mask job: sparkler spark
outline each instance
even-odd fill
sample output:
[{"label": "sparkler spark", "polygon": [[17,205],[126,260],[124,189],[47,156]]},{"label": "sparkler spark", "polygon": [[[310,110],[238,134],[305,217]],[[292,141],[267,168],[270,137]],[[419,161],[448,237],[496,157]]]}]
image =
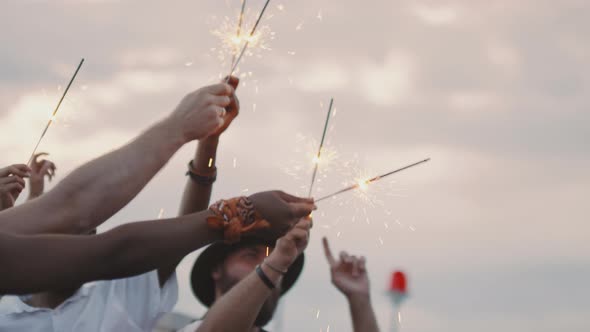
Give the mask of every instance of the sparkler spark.
[{"label": "sparkler spark", "polygon": [[409,165],[393,171],[380,175],[374,177],[367,180],[357,180],[355,184],[352,185],[326,196],[320,198],[315,201],[316,203],[329,198],[333,197],[342,193],[350,191],[356,189],[360,189],[365,191],[368,189],[368,185],[372,183],[394,174],[410,168],[429,161],[431,159],[429,158],[423,160]]},{"label": "sparkler spark", "polygon": [[248,48],[251,42],[252,41],[248,39],[254,38],[256,30],[267,8],[270,1],[271,0],[267,0],[264,6],[259,15],[257,20],[249,34],[247,35],[245,44],[244,44],[242,49],[235,61],[232,62],[232,67],[229,75],[227,76],[231,76],[235,70],[241,59]]},{"label": "sparkler spark", "polygon": [[84,62],[84,58],[82,58],[79,64],[62,95],[53,113],[48,122],[37,143],[35,147],[27,164],[30,164],[32,161],[41,141],[47,132],[47,131],[52,123],[56,118],[56,115],[71,86],[79,71],[81,67]]}]

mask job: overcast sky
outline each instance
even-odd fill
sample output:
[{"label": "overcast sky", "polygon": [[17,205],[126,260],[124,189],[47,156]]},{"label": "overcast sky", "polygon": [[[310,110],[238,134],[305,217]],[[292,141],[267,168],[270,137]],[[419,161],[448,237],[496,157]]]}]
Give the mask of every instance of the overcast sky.
[{"label": "overcast sky", "polygon": [[[301,1],[272,0],[264,26],[274,33],[267,50],[258,49],[242,63],[239,71],[247,76],[239,91],[243,111],[221,140],[214,199],[276,188],[305,195],[311,170],[309,146],[319,140],[328,101],[333,95],[337,109],[329,132],[328,147],[338,152],[336,160],[322,172],[316,195],[339,189],[359,169],[378,174],[430,156],[433,161],[369,188],[370,203],[350,193],[319,206],[303,276],[285,299],[283,326],[289,331],[349,331],[351,327],[345,299],[332,287],[319,239],[328,235],[334,249],[367,255],[374,303],[382,329],[387,329],[392,311],[385,292],[391,272],[402,268],[409,276],[410,295],[402,309],[402,331],[590,331],[590,227],[588,223],[590,189],[590,115],[588,98],[590,90],[590,5],[584,0],[456,1],[341,1],[329,0]],[[121,145],[169,113],[186,93],[215,81],[230,68],[219,56],[221,42],[212,32],[238,13],[239,0],[164,1],[66,0],[43,1],[5,0],[0,3],[0,161],[2,165],[26,161],[52,109],[81,57],[87,58],[57,121],[40,146],[59,165],[57,181],[83,162]],[[104,230],[125,222],[156,218],[161,208],[165,218],[177,214],[186,164],[194,152],[195,143],[185,146],[134,201],[104,225]],[[191,253],[178,268],[181,294],[176,310],[195,316],[205,313],[190,291],[187,275],[196,256]],[[248,22],[253,20],[264,0],[250,0]]]}]

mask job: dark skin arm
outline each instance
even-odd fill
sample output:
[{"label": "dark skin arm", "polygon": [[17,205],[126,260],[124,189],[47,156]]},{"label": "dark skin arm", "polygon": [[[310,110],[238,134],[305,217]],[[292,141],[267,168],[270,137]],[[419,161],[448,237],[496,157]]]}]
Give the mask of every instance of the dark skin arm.
[{"label": "dark skin arm", "polygon": [[150,271],[172,260],[179,260],[185,255],[205,245],[221,239],[221,234],[209,230],[206,224],[207,211],[173,219],[140,222],[123,225],[102,234],[93,236],[43,235],[28,236],[0,233],[0,263],[4,272],[0,274],[0,294],[28,294],[48,289],[59,289],[95,280],[115,279],[137,275]]},{"label": "dark skin arm", "polygon": [[[95,280],[112,279],[128,277],[144,273],[165,265],[172,261],[178,261],[187,254],[210,243],[221,239],[221,234],[210,230],[205,219],[212,214],[208,209],[198,213],[172,219],[141,222],[124,225],[96,236],[42,235],[29,236],[0,233],[0,264],[4,273],[0,273],[0,294],[28,294],[48,289],[58,289]],[[258,233],[269,236],[280,236],[300,218],[310,214],[315,207],[312,200],[295,197],[279,191],[256,193],[250,197],[255,209],[270,223],[270,227]]]}]

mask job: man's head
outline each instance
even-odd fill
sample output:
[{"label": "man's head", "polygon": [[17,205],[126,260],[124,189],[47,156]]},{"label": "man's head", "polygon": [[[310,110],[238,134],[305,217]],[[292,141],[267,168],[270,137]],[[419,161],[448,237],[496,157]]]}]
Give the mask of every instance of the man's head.
[{"label": "man's head", "polygon": [[[243,279],[255,270],[256,266],[262,263],[265,258],[272,252],[274,245],[261,240],[247,239],[237,244],[229,245],[222,243],[217,243],[210,246],[199,256],[193,267],[191,278],[193,292],[202,303],[209,307],[217,300]],[[265,325],[271,320],[278,303],[280,296],[290,289],[298,277],[303,267],[304,256],[300,255],[288,271],[280,285],[276,287],[263,305],[255,321],[255,326],[261,327]]]}]

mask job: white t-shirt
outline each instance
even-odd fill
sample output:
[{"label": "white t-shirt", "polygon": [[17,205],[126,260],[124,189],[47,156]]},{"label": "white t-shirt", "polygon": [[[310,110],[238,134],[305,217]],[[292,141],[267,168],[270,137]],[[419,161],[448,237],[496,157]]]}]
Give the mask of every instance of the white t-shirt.
[{"label": "white t-shirt", "polygon": [[167,281],[164,286],[160,288],[157,270],[145,274],[130,278],[95,282],[86,284],[79,289],[76,293],[54,309],[32,307],[27,304],[18,296],[4,296],[0,301],[0,331],[57,332],[79,331],[90,332],[94,331],[100,332],[124,331],[129,332],[152,331],[159,318],[164,314],[172,310],[178,298],[178,287],[175,273]]}]

